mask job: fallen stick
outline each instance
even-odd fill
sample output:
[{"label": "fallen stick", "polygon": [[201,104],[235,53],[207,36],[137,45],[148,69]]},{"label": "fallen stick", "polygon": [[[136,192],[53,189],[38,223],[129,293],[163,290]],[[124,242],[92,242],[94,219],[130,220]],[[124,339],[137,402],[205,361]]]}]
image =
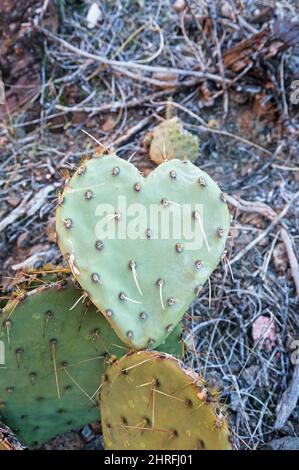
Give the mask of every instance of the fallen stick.
[{"label": "fallen stick", "polygon": [[48,185],[37,192],[37,194],[28,202],[32,195],[32,191],[28,193],[18,207],[17,207],[7,216],[0,222],[0,232],[4,230],[9,225],[19,218],[25,215],[30,217],[36,213],[40,209],[47,199],[49,193],[55,190],[55,185]]},{"label": "fallen stick", "polygon": [[126,142],[133,136],[142,129],[151,121],[152,117],[153,116],[148,116],[140,121],[135,125],[129,128],[124,134],[107,144],[108,147],[113,145],[113,148],[117,148],[119,147]]},{"label": "fallen stick", "polygon": [[257,213],[271,220],[275,219],[277,215],[273,209],[271,207],[264,203],[257,201],[259,202],[249,202],[242,199],[238,199],[238,200],[233,197],[227,194],[226,198],[227,202],[231,205],[239,209],[243,212],[253,213]]},{"label": "fallen stick", "polygon": [[[148,65],[130,61],[121,61],[109,59],[105,57],[85,51],[73,45],[42,27],[39,28],[45,35],[61,45],[66,49],[71,51],[80,56],[112,67],[112,69],[117,68],[122,68],[131,70],[136,69],[142,70],[146,72],[153,73],[153,72],[177,75],[190,76],[205,80],[211,80],[219,83],[223,83],[223,78],[220,76],[215,74],[202,72],[190,69],[181,69],[172,67],[156,66]],[[225,79],[226,84],[231,80]]]},{"label": "fallen stick", "polygon": [[19,263],[14,265],[12,265],[12,270],[15,271],[22,270],[20,269],[26,270],[26,269],[34,267],[35,263],[38,261],[43,260],[47,255],[49,258],[49,250],[45,251],[42,251],[38,253],[33,254],[33,255]]},{"label": "fallen stick", "polygon": [[169,94],[174,91],[164,90],[154,93],[127,101],[115,101],[98,106],[86,106],[79,103],[75,105],[71,106],[65,106],[58,104],[54,107],[57,109],[66,112],[84,112],[89,113],[112,112],[116,112],[120,109],[128,108],[126,109],[142,106],[145,102],[149,102],[158,98],[165,95]]},{"label": "fallen stick", "polygon": [[232,265],[238,261],[248,252],[264,238],[268,235],[275,226],[280,222],[281,218],[283,218],[287,211],[288,211],[289,207],[290,206],[286,205],[277,218],[272,221],[269,225],[266,230],[265,230],[257,237],[243,249],[231,260],[230,261],[230,265]]}]

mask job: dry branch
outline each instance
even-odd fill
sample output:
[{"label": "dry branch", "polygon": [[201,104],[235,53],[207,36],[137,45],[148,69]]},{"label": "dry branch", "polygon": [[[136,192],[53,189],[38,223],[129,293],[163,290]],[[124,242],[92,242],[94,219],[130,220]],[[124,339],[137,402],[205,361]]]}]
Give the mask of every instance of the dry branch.
[{"label": "dry branch", "polygon": [[33,192],[29,192],[19,206],[16,208],[7,216],[0,222],[0,232],[2,231],[9,225],[19,218],[25,215],[29,217],[35,214],[42,206],[47,200],[48,194],[55,190],[55,185],[48,185],[40,190],[29,202]]},{"label": "dry branch", "polygon": [[[122,69],[131,69],[142,70],[151,73],[160,73],[177,75],[190,76],[205,80],[206,79],[219,83],[223,83],[223,78],[216,74],[199,72],[195,70],[181,69],[170,67],[156,66],[152,66],[129,61],[124,62],[105,58],[105,57],[87,52],[75,46],[53,34],[49,31],[43,28],[40,29],[45,35],[61,45],[65,48],[80,56],[90,60],[104,64],[113,68]],[[229,79],[224,82],[230,83]]]}]

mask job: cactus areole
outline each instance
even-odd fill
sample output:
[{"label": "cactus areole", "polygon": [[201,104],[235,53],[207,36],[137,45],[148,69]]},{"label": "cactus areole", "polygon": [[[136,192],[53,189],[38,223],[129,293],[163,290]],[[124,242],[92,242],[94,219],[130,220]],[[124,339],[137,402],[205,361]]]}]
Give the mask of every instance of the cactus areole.
[{"label": "cactus areole", "polygon": [[217,184],[206,174],[189,161],[173,160],[162,163],[145,179],[134,165],[114,155],[107,155],[85,161],[67,183],[57,209],[56,224],[59,247],[69,263],[75,277],[92,301],[105,316],[123,342],[133,349],[155,348],[165,340],[216,267],[224,251],[230,220],[227,204]]}]

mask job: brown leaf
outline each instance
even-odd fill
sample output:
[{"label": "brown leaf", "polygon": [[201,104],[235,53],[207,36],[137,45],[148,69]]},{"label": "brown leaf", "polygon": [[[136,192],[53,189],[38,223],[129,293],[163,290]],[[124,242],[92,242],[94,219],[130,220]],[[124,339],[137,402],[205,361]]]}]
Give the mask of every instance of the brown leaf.
[{"label": "brown leaf", "polygon": [[256,346],[257,344],[259,349],[264,349],[270,352],[276,344],[277,340],[277,333],[275,324],[273,318],[268,317],[261,315],[252,323],[252,337]]},{"label": "brown leaf", "polygon": [[14,207],[14,208],[18,206],[21,201],[21,199],[15,195],[11,195],[6,198],[6,200],[10,206]]},{"label": "brown leaf", "polygon": [[108,116],[107,118],[101,126],[103,131],[109,133],[114,130],[116,123],[115,119],[111,116]]}]

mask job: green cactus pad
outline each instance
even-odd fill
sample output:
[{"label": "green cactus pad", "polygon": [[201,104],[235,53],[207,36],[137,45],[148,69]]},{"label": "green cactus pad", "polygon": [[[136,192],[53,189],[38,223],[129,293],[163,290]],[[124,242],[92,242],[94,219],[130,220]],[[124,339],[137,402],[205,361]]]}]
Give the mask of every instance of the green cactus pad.
[{"label": "green cactus pad", "polygon": [[105,446],[107,450],[203,450],[232,450],[232,442],[225,417],[217,401],[217,394],[203,381],[194,376],[190,371],[184,370],[180,362],[170,356],[152,351],[142,351],[130,354],[115,362],[106,369],[100,395],[100,405]]},{"label": "green cactus pad", "polygon": [[167,353],[181,359],[184,355],[185,350],[186,346],[182,337],[182,329],[180,323],[174,327],[174,328],[172,332],[167,337],[162,344],[161,344],[155,349],[158,351]]},{"label": "green cactus pad", "polygon": [[[188,161],[173,160],[160,165],[145,179],[141,176],[136,167],[114,155],[106,155],[85,162],[66,185],[57,212],[57,230],[59,247],[69,263],[75,277],[94,303],[106,317],[121,339],[133,349],[154,348],[161,344],[179,321],[192,301],[217,265],[223,253],[229,229],[230,216],[223,195],[215,182],[205,173]],[[190,224],[190,234],[184,234]],[[193,241],[187,238],[193,235]]]},{"label": "green cactus pad", "polygon": [[[115,334],[108,322],[86,298],[82,297],[82,291],[74,287],[72,282],[64,282],[46,287],[42,287],[28,293],[22,300],[15,299],[7,304],[0,318],[0,339],[5,345],[5,364],[0,365],[0,413],[3,418],[24,441],[28,446],[39,445],[57,435],[82,426],[99,418],[96,392],[99,387],[100,377],[108,360],[113,356],[120,357],[127,352],[127,348]],[[180,331],[179,326],[163,346],[165,351],[182,355],[182,343],[179,339]]]},{"label": "green cactus pad", "polygon": [[149,155],[152,161],[159,164],[166,160],[175,159],[195,161],[199,154],[199,142],[197,137],[184,129],[183,124],[176,116],[175,118],[167,119],[158,126],[150,133],[148,135],[145,140],[145,144],[149,147]]}]

